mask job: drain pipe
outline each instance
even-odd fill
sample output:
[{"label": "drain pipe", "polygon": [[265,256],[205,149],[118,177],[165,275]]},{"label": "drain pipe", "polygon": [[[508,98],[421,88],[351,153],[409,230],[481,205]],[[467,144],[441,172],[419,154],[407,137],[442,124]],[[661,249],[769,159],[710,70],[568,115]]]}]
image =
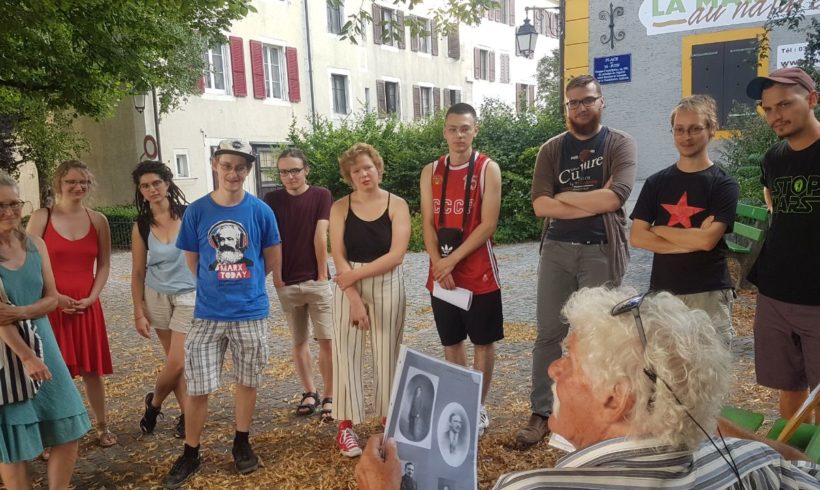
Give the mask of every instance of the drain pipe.
[{"label": "drain pipe", "polygon": [[311,113],[311,122],[314,130],[316,126],[315,90],[314,89],[314,77],[312,61],[312,52],[310,30],[310,25],[308,7],[308,0],[303,0],[305,21],[305,27],[307,47],[308,74],[310,95]]}]

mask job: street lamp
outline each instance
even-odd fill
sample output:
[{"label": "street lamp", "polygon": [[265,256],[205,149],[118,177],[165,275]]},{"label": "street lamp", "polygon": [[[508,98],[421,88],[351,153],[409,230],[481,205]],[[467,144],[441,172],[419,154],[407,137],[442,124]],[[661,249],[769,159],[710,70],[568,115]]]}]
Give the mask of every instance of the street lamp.
[{"label": "street lamp", "polygon": [[[156,159],[161,162],[162,160],[160,145],[160,134],[159,130],[160,122],[157,96],[155,88],[152,87],[151,92],[152,97],[154,126],[155,130],[156,150]],[[146,94],[137,94],[133,96],[134,100],[134,108],[139,114],[143,113],[146,107]]]},{"label": "street lamp", "polygon": [[559,68],[559,96],[561,113],[563,114],[564,108],[563,102],[564,98],[563,88],[564,82],[564,57],[565,21],[564,17],[566,0],[558,0],[558,5],[555,7],[525,7],[525,18],[523,23],[516,31],[516,48],[518,53],[522,56],[529,57],[534,53],[537,39],[538,33],[529,21],[529,13],[533,11],[533,17],[543,22],[548,12],[552,11],[556,11],[559,18],[558,34],[559,36],[559,52],[558,56]]},{"label": "street lamp", "polygon": [[145,108],[145,95],[143,94],[138,94],[133,96],[134,98],[134,107],[137,112],[141,114],[142,114]]}]

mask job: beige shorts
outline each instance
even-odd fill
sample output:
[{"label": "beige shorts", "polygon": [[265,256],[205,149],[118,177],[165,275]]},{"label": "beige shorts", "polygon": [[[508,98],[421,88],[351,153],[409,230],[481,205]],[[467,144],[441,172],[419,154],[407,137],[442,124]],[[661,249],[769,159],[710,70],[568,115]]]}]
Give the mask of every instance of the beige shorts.
[{"label": "beige shorts", "polygon": [[172,295],[162,293],[145,286],[144,296],[145,302],[145,314],[151,326],[158,330],[169,330],[187,334],[190,328],[193,317],[196,296],[194,291]]},{"label": "beige shorts", "polygon": [[319,281],[309,280],[297,284],[285,286],[277,289],[278,295],[282,310],[285,315],[294,343],[299,344],[306,342],[309,337],[309,323],[313,324],[313,338],[320,340],[333,339],[332,308],[332,301],[333,295],[329,281]]},{"label": "beige shorts", "polygon": [[734,293],[732,289],[723,289],[697,293],[677,295],[690,308],[703,310],[711,318],[714,328],[728,345],[735,334],[732,324],[732,305],[734,298]]}]

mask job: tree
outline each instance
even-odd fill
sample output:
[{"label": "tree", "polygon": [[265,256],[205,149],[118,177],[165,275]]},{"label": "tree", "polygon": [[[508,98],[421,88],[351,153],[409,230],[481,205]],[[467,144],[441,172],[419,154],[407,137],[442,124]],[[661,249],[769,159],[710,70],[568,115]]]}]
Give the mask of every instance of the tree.
[{"label": "tree", "polygon": [[71,121],[79,115],[100,118],[106,117],[125,96],[157,88],[163,113],[171,110],[194,91],[205,66],[202,54],[206,46],[224,42],[224,34],[233,22],[253,10],[249,0],[169,0],[157,1],[117,0],[1,0],[4,27],[0,32],[0,155],[5,167],[11,170],[27,159],[33,159],[40,173],[47,176],[58,158],[75,155],[81,147],[80,137],[71,131]]},{"label": "tree", "polygon": [[781,0],[780,9],[772,9],[770,15],[765,24],[766,34],[760,44],[763,53],[769,53],[769,33],[776,28],[782,28],[805,35],[806,46],[804,58],[798,62],[798,66],[814,78],[815,82],[820,82],[820,74],[815,65],[820,59],[820,21],[817,16],[811,16],[807,19],[805,14],[807,2],[788,0]]},{"label": "tree", "polygon": [[536,78],[538,90],[538,103],[547,109],[556,111],[560,120],[561,109],[560,104],[561,99],[560,60],[556,49],[550,54],[546,55],[538,61],[536,72]]},{"label": "tree", "polygon": [[[363,8],[348,16],[348,20],[342,27],[340,37],[356,44],[370,24],[377,22],[381,27],[382,41],[398,41],[404,28],[408,27],[412,35],[423,34],[430,34],[425,20],[430,20],[436,32],[441,35],[446,35],[456,30],[460,24],[475,25],[479,23],[489,9],[500,7],[500,2],[495,0],[447,0],[444,6],[431,9],[423,17],[415,16],[406,16],[401,19],[396,18],[386,21],[382,19],[373,19],[371,11]],[[399,9],[404,5],[411,12],[425,0],[393,0],[393,4]],[[337,7],[343,4],[345,0],[327,0],[332,6]]]}]

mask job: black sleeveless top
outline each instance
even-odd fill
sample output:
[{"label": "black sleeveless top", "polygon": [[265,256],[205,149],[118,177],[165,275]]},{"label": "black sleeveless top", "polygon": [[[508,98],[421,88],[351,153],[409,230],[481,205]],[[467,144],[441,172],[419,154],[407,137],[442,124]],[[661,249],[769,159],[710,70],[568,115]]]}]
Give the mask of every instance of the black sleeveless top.
[{"label": "black sleeveless top", "polygon": [[390,194],[388,194],[388,201],[387,208],[380,217],[372,221],[365,221],[356,216],[352,209],[349,195],[349,204],[348,211],[345,221],[345,226],[343,239],[347,254],[348,261],[368,263],[375,260],[389,252],[392,239],[392,223],[389,216],[389,210]]}]

